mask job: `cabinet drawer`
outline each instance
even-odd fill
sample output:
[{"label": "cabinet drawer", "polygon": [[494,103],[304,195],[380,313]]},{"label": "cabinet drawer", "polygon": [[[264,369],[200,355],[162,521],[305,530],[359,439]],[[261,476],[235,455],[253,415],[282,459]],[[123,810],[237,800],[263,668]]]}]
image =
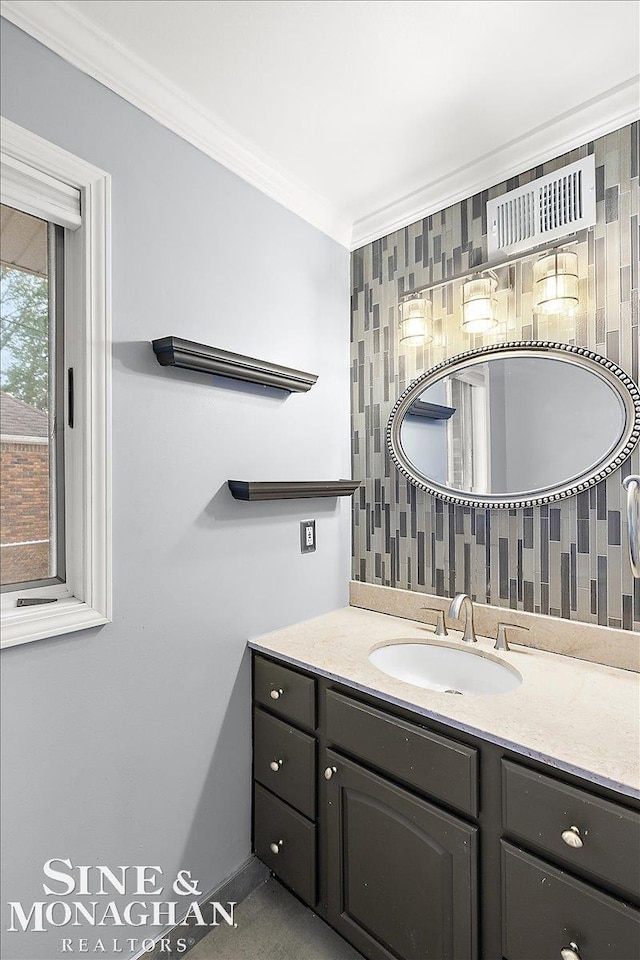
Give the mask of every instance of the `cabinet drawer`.
[{"label": "cabinet drawer", "polygon": [[[311,906],[316,904],[316,829],[315,825],[262,788],[259,784],[254,784],[254,844],[256,855],[293,891]],[[272,845],[278,848],[277,854],[273,852]]]},{"label": "cabinet drawer", "polygon": [[272,711],[307,728],[316,729],[316,706],[315,679],[304,676],[285,666],[273,663],[259,656],[254,656],[254,698],[257,702],[266,706]]},{"label": "cabinet drawer", "polygon": [[[640,898],[640,815],[622,806],[510,762],[502,760],[503,799],[503,826],[506,832],[552,856],[571,869],[633,898]],[[564,842],[561,835],[573,826],[578,828],[583,846],[575,848]]]},{"label": "cabinet drawer", "polygon": [[478,815],[478,770],[476,750],[370,707],[330,690],[327,694],[327,736],[332,743],[402,781],[423,791],[472,816]]},{"label": "cabinet drawer", "polygon": [[502,841],[502,885],[503,900],[502,931],[504,960],[540,960],[544,958],[560,958],[562,950],[575,942],[580,960],[636,960],[640,954],[640,912],[624,903]]},{"label": "cabinet drawer", "polygon": [[315,819],[316,743],[314,738],[269,715],[259,708],[254,710],[254,778],[311,819]]}]

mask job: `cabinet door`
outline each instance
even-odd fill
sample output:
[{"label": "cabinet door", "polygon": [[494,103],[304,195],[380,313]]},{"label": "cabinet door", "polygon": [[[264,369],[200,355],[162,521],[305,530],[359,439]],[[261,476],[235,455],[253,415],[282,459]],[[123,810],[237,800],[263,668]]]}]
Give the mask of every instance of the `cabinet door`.
[{"label": "cabinet door", "polygon": [[433,805],[327,749],[323,769],[337,768],[328,782],[326,794],[328,919],[336,929],[370,960],[472,960],[477,956],[476,917],[477,892],[476,865],[477,829]]}]

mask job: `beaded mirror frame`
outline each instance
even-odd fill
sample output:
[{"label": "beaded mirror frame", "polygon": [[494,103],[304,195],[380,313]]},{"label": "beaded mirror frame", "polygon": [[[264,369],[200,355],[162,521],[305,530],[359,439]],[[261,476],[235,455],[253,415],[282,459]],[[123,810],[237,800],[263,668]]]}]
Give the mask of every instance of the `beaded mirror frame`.
[{"label": "beaded mirror frame", "polygon": [[[573,496],[604,480],[624,463],[640,439],[640,391],[634,381],[614,362],[580,346],[550,341],[515,341],[486,346],[459,354],[438,364],[413,381],[397,400],[391,412],[386,431],[387,447],[392,460],[400,473],[415,486],[449,503],[472,507],[510,509],[547,504]],[[582,474],[546,487],[515,494],[475,494],[470,491],[457,491],[418,473],[403,451],[400,432],[405,415],[424,390],[448,375],[495,357],[525,357],[529,356],[546,357],[573,364],[590,371],[604,381],[618,394],[625,412],[625,423],[621,435],[605,457]]]}]

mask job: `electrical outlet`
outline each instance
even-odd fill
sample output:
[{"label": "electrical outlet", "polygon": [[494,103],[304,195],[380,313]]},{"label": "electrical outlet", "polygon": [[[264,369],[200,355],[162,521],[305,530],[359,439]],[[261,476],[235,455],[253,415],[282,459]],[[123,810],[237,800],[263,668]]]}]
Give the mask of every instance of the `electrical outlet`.
[{"label": "electrical outlet", "polygon": [[301,521],[300,526],[300,534],[301,552],[304,553],[312,552],[316,550],[316,521],[312,519],[310,520]]}]

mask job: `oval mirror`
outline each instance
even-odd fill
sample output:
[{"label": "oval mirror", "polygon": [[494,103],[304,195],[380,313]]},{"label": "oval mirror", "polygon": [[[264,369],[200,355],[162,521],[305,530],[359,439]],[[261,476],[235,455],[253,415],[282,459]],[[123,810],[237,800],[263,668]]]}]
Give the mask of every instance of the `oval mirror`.
[{"label": "oval mirror", "polygon": [[585,349],[567,344],[540,342],[498,344],[461,354],[434,367],[411,384],[395,404],[387,429],[387,444],[396,466],[412,483],[447,501],[471,506],[494,507],[532,506],[571,496],[600,481],[623,463],[640,437],[640,393],[632,380],[615,363]]}]

